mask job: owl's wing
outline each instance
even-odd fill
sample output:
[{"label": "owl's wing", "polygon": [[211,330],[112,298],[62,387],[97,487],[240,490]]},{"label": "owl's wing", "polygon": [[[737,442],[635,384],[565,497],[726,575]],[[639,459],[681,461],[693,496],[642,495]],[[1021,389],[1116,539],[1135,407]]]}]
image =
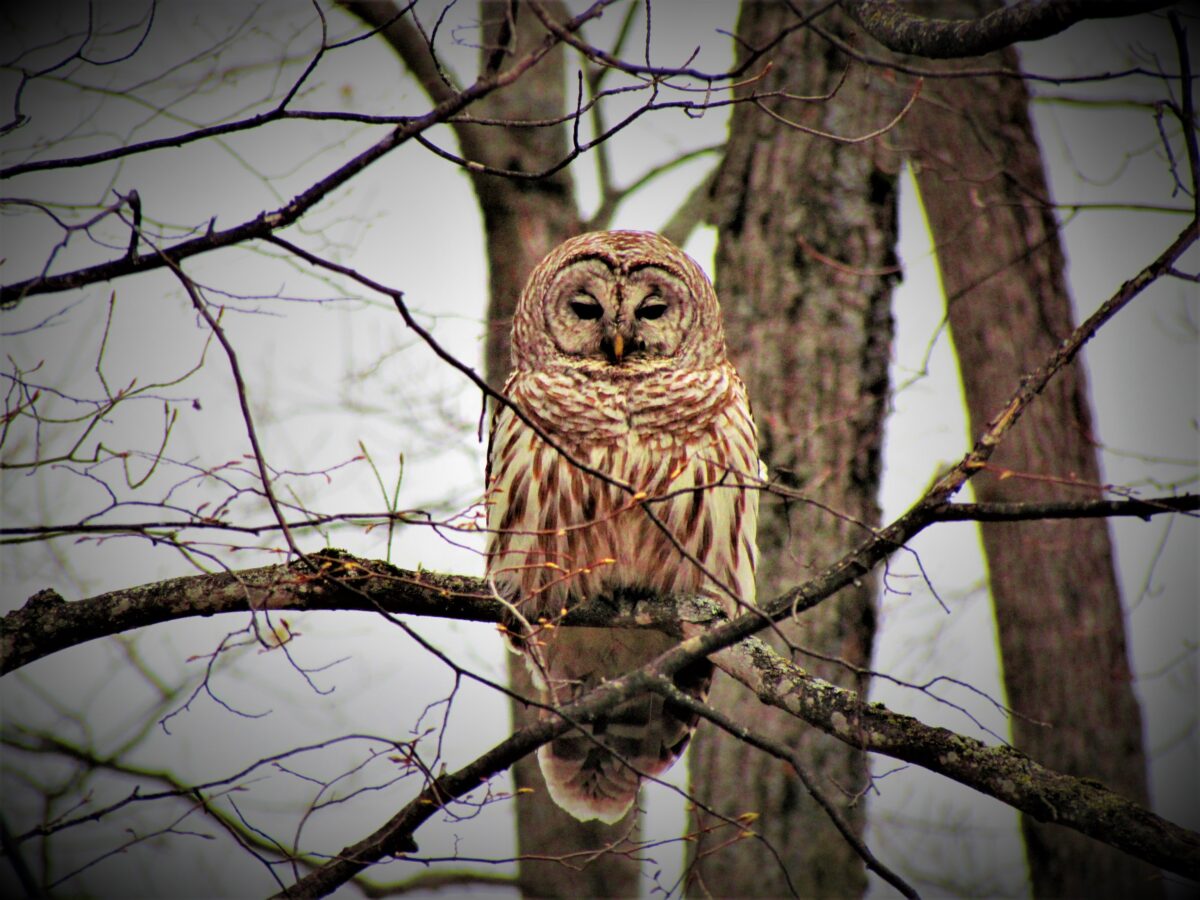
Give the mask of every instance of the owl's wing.
[{"label": "owl's wing", "polygon": [[[512,412],[503,404],[493,399],[491,414],[489,419],[488,438],[485,463],[485,491],[490,494],[493,484],[494,469],[496,464],[494,457],[496,446],[497,434],[500,424],[502,413],[512,417]],[[507,397],[515,378],[515,373],[506,380],[502,393]],[[490,526],[490,512],[491,508],[489,503],[489,528]],[[485,496],[485,502],[491,498]]]},{"label": "owl's wing", "polygon": [[[519,579],[514,574],[520,566],[517,557],[524,549],[518,531],[525,526],[525,518],[531,483],[528,455],[519,452],[518,443],[531,432],[509,406],[496,402],[490,419],[485,470],[486,543],[485,574],[491,586],[516,609],[519,601]],[[524,627],[514,614],[502,622],[508,630],[510,648],[520,650]],[[518,373],[512,373],[504,387],[504,395],[511,398]]]}]

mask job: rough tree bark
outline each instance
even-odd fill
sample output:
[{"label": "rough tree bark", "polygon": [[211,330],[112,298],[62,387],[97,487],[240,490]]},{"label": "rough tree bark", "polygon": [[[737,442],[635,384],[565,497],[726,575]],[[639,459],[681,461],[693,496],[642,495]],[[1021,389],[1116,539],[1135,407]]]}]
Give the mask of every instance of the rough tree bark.
[{"label": "rough tree bark", "polygon": [[[894,177],[876,164],[874,143],[847,144],[795,130],[750,104],[735,107],[727,153],[713,190],[718,228],[717,280],[731,353],[747,383],[760,431],[760,446],[774,483],[800,493],[794,500],[764,494],[759,530],[759,597],[772,597],[861,542],[880,518],[876,500],[891,337],[890,292],[894,279],[895,208]],[[724,829],[705,836],[693,847],[697,895],[847,897],[861,893],[866,883],[862,863],[784,766],[714,728],[701,728],[695,742],[691,783],[699,798],[723,814],[758,813],[751,827],[765,841],[745,840],[713,853],[730,836]],[[838,87],[849,61],[805,28],[768,52],[769,76],[744,90],[836,95],[824,102],[769,102],[770,109],[811,128],[846,136],[862,135],[888,121],[904,101],[896,91],[881,88],[870,72],[855,65]],[[865,805],[857,799],[866,782],[866,756],[757,703],[741,686],[719,677],[710,702],[797,751],[860,833],[865,822]],[[866,579],[781,629],[790,643],[867,668],[875,629],[874,579]],[[740,49],[765,46],[797,17],[786,4],[747,3],[742,8],[737,30]],[[853,670],[800,653],[803,667],[864,693],[868,685]],[[821,21],[833,29],[841,19],[830,16]]]},{"label": "rough tree bark", "polygon": [[[1065,263],[1022,80],[940,79],[930,85],[902,127],[931,228],[947,299],[950,330],[957,348],[973,435],[1003,406],[1012,372],[1031,372],[1072,328],[1072,310],[1064,275]],[[1008,703],[1019,714],[1012,722],[1014,744],[1042,764],[1062,772],[1095,779],[1137,803],[1146,803],[1147,789],[1140,710],[1131,685],[1123,617],[1107,524],[1104,520],[980,524],[999,633]],[[1079,500],[1099,498],[1099,475],[1084,371],[1078,364],[1058,377],[973,483],[979,501]],[[1035,897],[1161,897],[1153,867],[1025,815],[1022,824]],[[942,3],[929,4],[934,14],[979,14],[997,6],[994,2]],[[1010,48],[985,62],[1017,69],[1017,56]]]}]

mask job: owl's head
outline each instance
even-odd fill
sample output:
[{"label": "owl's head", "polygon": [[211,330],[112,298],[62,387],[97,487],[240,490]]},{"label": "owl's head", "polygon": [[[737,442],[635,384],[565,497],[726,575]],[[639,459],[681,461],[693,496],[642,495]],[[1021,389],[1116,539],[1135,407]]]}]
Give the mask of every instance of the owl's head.
[{"label": "owl's head", "polygon": [[533,271],[515,310],[512,345],[514,369],[527,371],[575,366],[598,376],[625,377],[654,370],[707,368],[726,359],[719,305],[712,285],[697,263],[664,237],[648,232],[610,231],[589,233],[569,239],[552,251]]}]

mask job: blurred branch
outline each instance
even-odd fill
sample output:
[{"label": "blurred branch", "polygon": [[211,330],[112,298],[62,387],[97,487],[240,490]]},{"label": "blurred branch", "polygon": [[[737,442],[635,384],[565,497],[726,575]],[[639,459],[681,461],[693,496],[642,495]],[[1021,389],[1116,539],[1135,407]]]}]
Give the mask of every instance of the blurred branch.
[{"label": "blurred branch", "polygon": [[448,100],[459,90],[453,79],[437,59],[431,42],[409,14],[417,4],[409,3],[402,6],[391,0],[342,0],[339,5],[368,25],[391,45],[431,99],[437,104]]},{"label": "blurred branch", "polygon": [[420,873],[402,882],[379,884],[362,879],[356,879],[353,886],[367,898],[381,898],[402,896],[414,893],[449,891],[453,889],[489,887],[523,888],[519,876],[468,871],[430,871]]},{"label": "blurred branch", "polygon": [[27,897],[34,898],[41,898],[49,896],[29,867],[4,818],[0,815],[0,847],[17,877],[18,882]]},{"label": "blurred branch", "polygon": [[705,91],[711,90],[715,82],[726,81],[742,77],[761,58],[772,48],[783,42],[789,34],[806,27],[834,5],[837,0],[829,0],[810,13],[799,15],[796,23],[782,30],[766,45],[748,52],[739,66],[724,72],[706,72],[690,67],[691,57],[680,66],[658,66],[629,63],[583,41],[574,32],[578,29],[569,29],[566,23],[555,22],[540,2],[530,2],[530,6],[547,30],[577,50],[593,63],[653,82],[664,82],[669,78],[689,78],[706,83]]},{"label": "blurred branch", "polygon": [[1194,214],[1200,219],[1200,147],[1197,136],[1197,116],[1194,100],[1190,55],[1185,30],[1177,12],[1171,11],[1169,18],[1181,65],[1180,90],[1180,108],[1175,110],[1181,122],[1187,154]]},{"label": "blurred branch", "polygon": [[[199,808],[226,832],[238,846],[265,864],[279,886],[283,886],[267,856],[310,872],[324,863],[320,856],[303,853],[251,826],[245,819],[232,798],[257,774],[270,766],[283,771],[283,762],[347,742],[377,743],[388,750],[375,750],[376,757],[389,751],[413,757],[413,750],[406,745],[364,735],[349,735],[319,744],[297,747],[281,754],[263,758],[226,778],[199,784],[188,784],[171,771],[149,768],[129,761],[126,748],[113,753],[103,753],[92,746],[74,743],[50,732],[19,732],[13,735],[6,734],[3,741],[6,750],[38,755],[52,754],[90,772],[99,770],[136,780],[136,786],[122,798],[102,806],[93,806],[86,812],[39,825],[20,835],[6,835],[5,852],[16,864],[21,843],[110,818],[133,805],[172,801],[185,803],[189,814]],[[365,896],[385,896],[404,885],[382,886],[360,881],[356,885]],[[234,815],[221,809],[216,802],[223,799],[234,809]],[[491,883],[485,876],[479,876],[480,883]],[[160,789],[144,790],[147,783]],[[44,896],[30,889],[30,896]]]},{"label": "blurred branch", "polygon": [[[434,49],[410,16],[406,15],[415,4],[410,4],[401,9],[391,0],[343,0],[341,6],[373,28],[397,53],[429,97],[436,105],[452,100],[457,90],[436,57]],[[457,127],[454,132],[467,156],[476,156],[478,140],[470,130]]]},{"label": "blurred branch", "polygon": [[678,246],[683,247],[697,228],[710,222],[712,211],[712,191],[719,168],[713,167],[691,191],[663,226],[660,233]]},{"label": "blurred branch", "polygon": [[904,106],[891,121],[875,130],[859,136],[844,136],[822,131],[789,119],[776,112],[763,102],[761,97],[755,99],[755,105],[768,116],[789,128],[811,135],[840,143],[851,144],[865,143],[883,135],[897,126],[912,107],[920,94],[923,81],[917,80],[912,92]]},{"label": "blurred branch", "polygon": [[275,896],[292,900],[325,896],[383,858],[417,851],[413,835],[418,828],[452,801],[473,790],[556,736],[611,709],[629,697],[646,690],[651,679],[643,669],[600,685],[580,699],[555,710],[559,715],[542,719],[516,732],[459,770],[438,776],[383,826],[365,838],[344,848],[329,862]]},{"label": "blurred branch", "polygon": [[[713,145],[686,152],[648,169],[625,187],[618,187],[609,180],[602,182],[602,202],[585,226],[586,230],[603,230],[609,228],[613,217],[622,202],[654,180],[689,162],[710,154],[716,155],[723,150],[723,145]],[[685,208],[699,214],[700,208],[692,208],[698,197],[706,196],[711,185],[711,174],[705,176],[692,192],[675,216],[679,217]],[[662,232],[664,236],[681,246],[686,242],[686,234],[683,241],[674,240],[684,230],[680,219],[680,225],[675,229],[674,236],[669,229],[664,228]],[[697,223],[703,219],[692,216],[692,221]]]},{"label": "blurred branch", "polygon": [[732,736],[789,764],[814,801],[821,807],[834,826],[870,870],[897,889],[905,897],[918,898],[916,891],[903,879],[880,861],[854,831],[841,812],[823,793],[797,753],[792,748],[738,724],[724,714],[680,690],[673,682],[661,678],[655,689],[672,703],[687,709],[712,722]]},{"label": "blurred branch", "polygon": [[1025,71],[1019,68],[989,66],[985,67],[955,69],[920,66],[863,52],[814,22],[809,27],[823,39],[848,57],[871,67],[932,79],[945,78],[982,78],[989,77],[1021,79],[1030,82],[1043,82],[1057,85],[1087,83],[1112,80],[1137,75],[1161,79],[1179,77],[1159,70],[1139,66],[1076,76],[1046,75]]}]

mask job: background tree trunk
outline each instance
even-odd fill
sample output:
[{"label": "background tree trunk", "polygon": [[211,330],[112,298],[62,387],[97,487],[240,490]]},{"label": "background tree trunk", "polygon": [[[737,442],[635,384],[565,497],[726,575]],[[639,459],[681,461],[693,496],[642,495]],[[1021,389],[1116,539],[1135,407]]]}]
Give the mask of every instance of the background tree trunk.
[{"label": "background tree trunk", "polygon": [[[529,272],[553,248],[582,229],[570,170],[565,168],[551,177],[534,180],[515,180],[474,172],[472,178],[484,220],[490,286],[485,364],[487,379],[496,388],[502,387],[510,368],[509,338],[512,312]],[[552,859],[581,851],[594,852],[636,831],[636,811],[614,826],[579,822],[555,805],[548,794],[535,757],[530,755],[513,766],[515,788],[531,790],[516,799],[518,853],[549,858],[545,861],[522,860],[519,864],[521,893],[527,897],[637,896],[640,864],[623,854],[603,854],[586,867],[579,858],[565,865]],[[472,108],[473,115],[511,121],[552,117],[565,113],[564,53],[559,47],[511,88],[491,95]],[[478,139],[468,141],[486,157],[477,161],[494,167],[538,173],[559,161],[569,152],[565,127],[531,129],[466,126]],[[494,1],[481,3],[484,26],[483,66],[490,60],[501,67],[544,37],[545,31],[533,14],[516,4]],[[509,655],[509,673],[513,689],[524,696],[537,696],[522,657]],[[515,700],[512,705],[514,728],[522,728],[538,714]],[[550,13],[561,19],[567,16],[553,5]]]},{"label": "background tree trunk", "polygon": [[[1032,371],[1072,328],[1073,318],[1064,272],[1065,265],[1039,151],[1028,113],[1028,95],[1021,79],[933,80],[902,126],[933,235],[974,435],[1001,409],[1015,373]],[[1140,804],[1148,799],[1141,719],[1127,659],[1124,622],[1107,524],[1103,519],[980,524],[997,622],[1008,703],[1018,714],[1012,725],[1014,744],[1043,765],[1073,775],[1094,778]],[[1058,376],[993,457],[994,471],[980,473],[972,483],[979,501],[1078,500],[1098,498],[1101,478],[1094,445],[1084,369],[1076,365]],[[1075,833],[1022,817],[1034,897],[1161,897],[1156,870]],[[923,13],[975,15],[996,3],[938,4]],[[1007,50],[970,64],[1018,68],[1015,51]]]},{"label": "background tree trunk", "polygon": [[[877,522],[882,428],[887,399],[896,224],[894,177],[875,162],[874,144],[845,144],[793,130],[748,103],[734,108],[727,153],[714,187],[718,243],[717,278],[731,354],[747,383],[760,431],[761,450],[775,484],[801,492],[803,499],[762,495],[758,596],[771,597],[857,545]],[[859,860],[787,768],[712,727],[702,726],[694,743],[691,784],[699,799],[724,815],[760,814],[749,826],[769,843],[745,839],[717,851],[731,837],[727,828],[705,836],[693,847],[699,895],[849,897],[861,893],[867,882]],[[719,674],[710,701],[782,744],[797,748],[827,792],[861,833],[865,820],[866,758],[761,704]],[[866,668],[869,664],[875,625],[874,580],[844,592],[781,629],[789,643]],[[903,100],[856,65],[831,101],[770,103],[779,114],[824,131],[853,137],[878,127],[892,117]],[[791,35],[763,58],[774,64],[769,76],[747,90],[819,95],[835,89],[849,61],[805,28]],[[746,3],[738,20],[739,49],[765,46],[797,17],[785,4]],[[807,669],[866,693],[865,678],[842,666],[793,652]],[[822,23],[834,28],[839,20],[827,15]]]}]

